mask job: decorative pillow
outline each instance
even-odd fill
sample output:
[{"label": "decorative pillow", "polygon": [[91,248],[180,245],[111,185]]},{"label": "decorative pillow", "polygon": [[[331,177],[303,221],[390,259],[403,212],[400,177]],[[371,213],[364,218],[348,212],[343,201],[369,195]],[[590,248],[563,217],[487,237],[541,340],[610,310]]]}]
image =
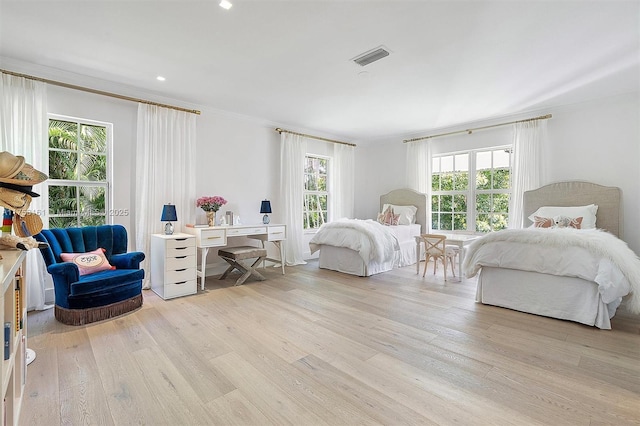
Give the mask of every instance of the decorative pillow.
[{"label": "decorative pillow", "polygon": [[527,218],[535,223],[535,216],[547,218],[553,218],[557,216],[566,216],[572,218],[582,217],[581,229],[595,229],[596,225],[596,216],[598,205],[593,204],[585,206],[574,206],[570,207],[552,206],[545,206],[541,207]]},{"label": "decorative pillow", "polygon": [[377,219],[379,223],[389,226],[394,226],[398,225],[399,215],[394,213],[394,209],[390,207],[388,207],[384,212],[379,214]]},{"label": "decorative pillow", "polygon": [[534,220],[533,227],[538,228],[550,228],[554,226],[554,222],[552,218],[547,218],[538,216],[534,216]]},{"label": "decorative pillow", "polygon": [[99,248],[93,251],[85,253],[61,253],[60,256],[63,261],[68,262],[73,262],[78,266],[80,276],[106,270],[112,270],[117,269],[109,263],[104,253],[106,250],[102,248]]},{"label": "decorative pillow", "polygon": [[417,207],[410,205],[404,206],[400,206],[389,204],[384,204],[382,211],[385,212],[390,206],[394,211],[395,213],[399,215],[398,225],[410,225],[415,223],[415,215],[417,211]]},{"label": "decorative pillow", "polygon": [[556,228],[565,228],[569,227],[570,228],[581,229],[581,225],[583,218],[581,217],[573,218],[566,216],[555,216],[553,219],[555,229]]},{"label": "decorative pillow", "polygon": [[582,229],[581,226],[583,219],[582,217],[575,218],[571,218],[567,216],[556,216],[553,218],[549,218],[534,216],[534,223],[531,227],[540,228],[564,228],[568,227],[578,229]]}]

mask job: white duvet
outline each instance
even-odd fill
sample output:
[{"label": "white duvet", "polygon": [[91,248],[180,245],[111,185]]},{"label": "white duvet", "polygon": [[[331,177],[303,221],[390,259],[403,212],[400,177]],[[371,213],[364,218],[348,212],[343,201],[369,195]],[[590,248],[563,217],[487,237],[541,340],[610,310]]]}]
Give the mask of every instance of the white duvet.
[{"label": "white duvet", "polygon": [[555,275],[577,277],[597,283],[603,302],[608,304],[629,295],[626,305],[632,313],[640,314],[640,260],[636,255],[623,241],[608,233],[600,230],[578,230],[569,228],[551,229],[528,228],[515,230],[504,230],[488,234],[470,244],[465,255],[463,268],[468,277],[474,277],[483,266],[499,267],[538,272]]},{"label": "white duvet", "polygon": [[328,245],[348,248],[358,252],[364,262],[374,261],[378,262],[393,261],[399,248],[399,244],[397,239],[386,227],[375,221],[371,220],[345,219],[340,220],[322,225],[317,232],[311,239],[309,244],[312,254],[320,249],[320,245]]}]

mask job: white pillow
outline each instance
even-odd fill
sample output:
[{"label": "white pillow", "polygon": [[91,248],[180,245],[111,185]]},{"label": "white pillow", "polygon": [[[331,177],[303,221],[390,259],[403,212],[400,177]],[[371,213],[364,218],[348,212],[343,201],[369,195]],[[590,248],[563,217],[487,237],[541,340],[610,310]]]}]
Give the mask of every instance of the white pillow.
[{"label": "white pillow", "polygon": [[545,206],[541,207],[527,218],[535,223],[534,215],[535,216],[547,218],[552,218],[560,215],[574,218],[581,217],[583,218],[581,226],[581,229],[596,229],[596,217],[598,206],[594,204],[584,206],[574,206],[570,207],[552,206]]},{"label": "white pillow", "polygon": [[404,206],[400,206],[389,204],[384,204],[382,211],[385,212],[389,206],[392,208],[395,214],[400,214],[399,218],[398,225],[410,225],[415,223],[415,214],[417,211],[417,207],[410,205]]}]

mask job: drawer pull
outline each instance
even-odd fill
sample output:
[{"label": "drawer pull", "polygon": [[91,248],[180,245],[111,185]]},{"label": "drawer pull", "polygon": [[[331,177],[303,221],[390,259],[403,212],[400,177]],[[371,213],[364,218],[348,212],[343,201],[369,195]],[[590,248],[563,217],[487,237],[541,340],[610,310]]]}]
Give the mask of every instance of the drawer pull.
[{"label": "drawer pull", "polygon": [[184,284],[188,281],[184,281],[182,282],[177,282],[173,284],[179,285]]},{"label": "drawer pull", "polygon": [[183,268],[181,269],[177,269],[174,271],[178,272],[181,272],[186,270],[188,268]]},{"label": "drawer pull", "polygon": [[188,248],[189,247],[176,247],[175,250],[184,250]]},{"label": "drawer pull", "polygon": [[176,238],[175,241],[184,241],[188,238]]},{"label": "drawer pull", "polygon": [[222,237],[218,236],[213,236],[215,237],[207,237],[207,239],[219,239]]},{"label": "drawer pull", "polygon": [[174,258],[178,259],[183,259],[187,257],[188,256],[179,256]]},{"label": "drawer pull", "polygon": [[273,232],[270,234],[275,235],[283,234],[283,232]]}]

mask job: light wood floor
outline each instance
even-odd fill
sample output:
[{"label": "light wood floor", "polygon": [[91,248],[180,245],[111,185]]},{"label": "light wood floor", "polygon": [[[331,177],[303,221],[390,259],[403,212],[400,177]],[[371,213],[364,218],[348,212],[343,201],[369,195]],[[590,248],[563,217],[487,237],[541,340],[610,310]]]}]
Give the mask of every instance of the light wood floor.
[{"label": "light wood floor", "polygon": [[52,311],[31,313],[28,319],[29,347],[36,351],[38,357],[29,369],[20,425],[88,424],[93,425],[197,425],[236,424],[240,425],[467,424],[561,425],[640,424],[640,318],[622,314],[616,316],[610,331],[474,303],[475,281],[446,282],[428,273],[425,280],[410,267],[363,279],[318,269],[315,261],[303,266],[288,268],[284,277],[277,268],[266,268],[267,281],[232,287],[233,276],[222,283],[209,277],[205,291],[192,296],[166,301],[145,290],[144,306],[138,311],[113,320],[76,328],[55,322]]}]

